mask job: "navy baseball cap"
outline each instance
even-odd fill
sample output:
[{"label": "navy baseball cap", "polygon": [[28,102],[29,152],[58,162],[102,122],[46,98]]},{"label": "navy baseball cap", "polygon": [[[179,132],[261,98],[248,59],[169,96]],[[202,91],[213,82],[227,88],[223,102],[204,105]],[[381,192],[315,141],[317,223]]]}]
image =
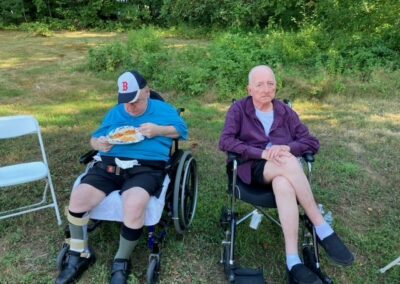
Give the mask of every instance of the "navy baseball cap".
[{"label": "navy baseball cap", "polygon": [[118,79],[118,103],[135,103],[138,99],[140,94],[140,90],[146,87],[147,83],[143,76],[136,71],[129,71],[122,73]]}]

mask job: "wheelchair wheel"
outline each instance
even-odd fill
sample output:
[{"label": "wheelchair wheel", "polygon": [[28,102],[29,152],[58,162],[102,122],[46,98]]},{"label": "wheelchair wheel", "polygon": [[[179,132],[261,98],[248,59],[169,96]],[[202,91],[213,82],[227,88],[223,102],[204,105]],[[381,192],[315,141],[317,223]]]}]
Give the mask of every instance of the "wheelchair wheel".
[{"label": "wheelchair wheel", "polygon": [[155,257],[151,257],[149,263],[147,270],[146,277],[146,283],[149,284],[157,283],[159,279],[160,271],[160,262],[159,258]]},{"label": "wheelchair wheel", "polygon": [[58,271],[61,272],[64,266],[66,259],[66,255],[69,249],[69,244],[65,243],[64,243],[62,248],[60,252],[58,254],[56,260],[56,266]]},{"label": "wheelchair wheel", "polygon": [[198,191],[198,182],[197,165],[195,160],[189,151],[185,151],[182,155],[177,168],[174,185],[173,206],[173,219],[175,228],[178,234],[182,234],[190,225],[194,217],[197,205]]}]

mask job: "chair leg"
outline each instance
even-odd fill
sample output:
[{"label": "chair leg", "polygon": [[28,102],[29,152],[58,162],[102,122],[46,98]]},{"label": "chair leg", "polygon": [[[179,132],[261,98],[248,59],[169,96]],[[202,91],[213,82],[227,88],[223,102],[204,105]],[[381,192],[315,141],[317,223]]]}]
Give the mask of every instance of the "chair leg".
[{"label": "chair leg", "polygon": [[[2,212],[0,218],[0,220],[21,215],[37,211],[44,209],[53,207],[55,209],[57,220],[58,225],[62,225],[62,222],[55,194],[54,188],[52,184],[50,179],[47,179],[46,182],[45,189],[43,193],[42,200],[36,203]],[[47,200],[47,192],[50,187],[50,189],[52,197],[52,203],[48,203]]]},{"label": "chair leg", "polygon": [[391,262],[387,265],[379,270],[381,273],[385,273],[388,270],[396,265],[400,265],[400,257],[398,257],[398,258]]},{"label": "chair leg", "polygon": [[53,206],[55,210],[57,221],[58,225],[62,225],[61,215],[60,214],[58,205],[56,197],[54,187],[50,176],[49,174],[48,180],[48,184],[50,187],[51,197],[52,195]]}]

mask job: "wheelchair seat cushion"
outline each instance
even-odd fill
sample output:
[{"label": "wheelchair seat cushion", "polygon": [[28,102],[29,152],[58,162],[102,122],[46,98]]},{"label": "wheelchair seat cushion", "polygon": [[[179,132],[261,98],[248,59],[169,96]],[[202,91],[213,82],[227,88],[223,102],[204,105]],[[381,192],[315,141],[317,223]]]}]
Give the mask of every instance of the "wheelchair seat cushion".
[{"label": "wheelchair seat cushion", "polygon": [[[276,208],[276,204],[275,197],[271,185],[261,185],[247,184],[242,181],[239,177],[237,177],[235,193],[235,197],[243,201],[251,204],[257,206],[268,208]],[[232,188],[231,183],[228,188],[230,189]]]}]

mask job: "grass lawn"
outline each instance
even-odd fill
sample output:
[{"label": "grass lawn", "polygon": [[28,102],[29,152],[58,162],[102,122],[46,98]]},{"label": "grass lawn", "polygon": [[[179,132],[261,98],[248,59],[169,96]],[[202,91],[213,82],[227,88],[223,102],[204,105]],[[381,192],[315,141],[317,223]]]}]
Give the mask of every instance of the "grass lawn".
[{"label": "grass lawn", "polygon": [[[400,267],[395,267],[383,274],[377,271],[400,255],[400,94],[399,71],[391,73],[380,71],[373,75],[376,84],[355,85],[352,81],[341,78],[342,90],[351,90],[350,95],[332,93],[320,100],[308,100],[299,98],[294,101],[294,108],[322,143],[315,165],[313,186],[316,199],[334,214],[335,229],[349,245],[357,259],[352,267],[345,269],[332,265],[322,251],[322,269],[338,283],[400,283]],[[41,125],[60,208],[64,208],[68,203],[69,193],[74,180],[83,169],[78,162],[79,156],[88,150],[90,133],[98,126],[106,111],[116,103],[116,77],[99,76],[84,70],[88,47],[100,45],[119,38],[123,39],[123,35],[108,33],[70,32],[57,33],[50,37],[37,37],[27,33],[0,31],[0,116],[23,114],[31,114],[38,118]],[[221,207],[228,202],[224,164],[225,156],[216,147],[230,101],[218,101],[215,94],[203,98],[187,97],[177,94],[164,92],[165,97],[176,106],[185,107],[184,117],[189,124],[191,138],[181,146],[193,151],[199,166],[200,192],[196,217],[191,228],[182,239],[177,238],[172,227],[163,251],[161,283],[225,283],[222,269],[218,264],[223,233],[219,225]],[[0,283],[53,283],[57,274],[55,260],[63,242],[63,226],[57,227],[54,210],[48,209],[18,217],[0,221]],[[279,229],[265,219],[260,229],[255,232],[245,224],[238,227],[237,259],[241,265],[247,267],[262,267],[267,283],[286,283],[283,237]],[[90,242],[98,256],[97,264],[84,274],[80,283],[108,283],[111,263],[118,244],[119,224],[107,223],[91,235]],[[10,208],[29,198],[38,197],[38,185],[20,188],[18,193],[0,190],[0,208]],[[8,164],[18,159],[18,155],[32,157],[38,154],[18,141],[11,146],[0,143],[0,165]],[[144,283],[148,257],[143,238],[133,257],[133,274],[130,283]],[[240,213],[244,213],[250,208],[244,205],[239,207]],[[10,147],[18,154],[10,154]],[[67,219],[63,216],[64,226]],[[175,39],[181,43],[184,39]]]}]

